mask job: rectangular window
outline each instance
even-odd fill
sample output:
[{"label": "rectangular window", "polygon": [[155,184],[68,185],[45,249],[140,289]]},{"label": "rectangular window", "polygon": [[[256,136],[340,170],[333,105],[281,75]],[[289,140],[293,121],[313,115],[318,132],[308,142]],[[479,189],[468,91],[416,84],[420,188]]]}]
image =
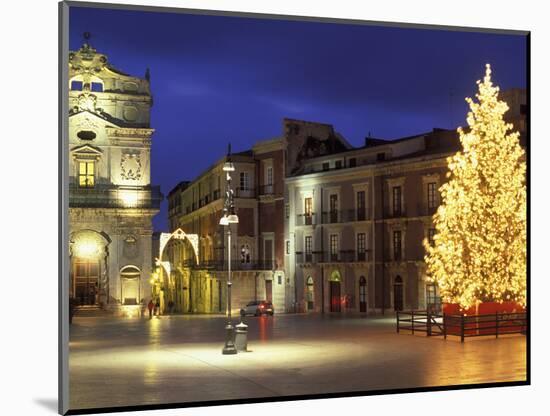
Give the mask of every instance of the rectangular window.
[{"label": "rectangular window", "polygon": [[365,198],[365,191],[358,191],[356,195],[356,203],[357,217],[357,221],[363,221],[366,219]]},{"label": "rectangular window", "polygon": [[278,284],[281,285],[282,283],[282,276],[280,275],[278,275]]},{"label": "rectangular window", "polygon": [[78,175],[79,181],[79,187],[94,187],[95,181],[95,162],[91,161],[79,161],[79,171]]},{"label": "rectangular window", "polygon": [[393,232],[393,242],[394,260],[398,261],[402,258],[401,254],[402,250],[401,237],[401,231],[398,230]]},{"label": "rectangular window", "polygon": [[75,80],[71,82],[71,90],[80,91],[82,91],[83,87],[83,83],[84,82]]},{"label": "rectangular window", "polygon": [[377,161],[384,161],[385,159],[385,153],[377,153]]},{"label": "rectangular window", "polygon": [[337,223],[338,221],[338,195],[336,194],[331,194],[329,198],[330,216],[329,221],[330,219],[330,223]]},{"label": "rectangular window", "polygon": [[434,244],[434,240],[435,230],[434,228],[430,228],[428,231],[428,241],[431,246],[435,245]]},{"label": "rectangular window", "polygon": [[342,160],[337,160],[335,163],[335,169],[341,169],[342,167]]},{"label": "rectangular window", "polygon": [[286,219],[289,219],[290,215],[290,208],[289,204],[285,204],[285,215]]},{"label": "rectangular window", "polygon": [[399,216],[402,214],[401,199],[402,194],[401,187],[402,186],[396,186],[392,188],[393,208],[393,216]]},{"label": "rectangular window", "polygon": [[366,259],[366,234],[364,233],[358,233],[357,236],[357,260],[360,261],[365,261]]},{"label": "rectangular window", "polygon": [[330,169],[330,165],[329,162],[324,162],[322,165],[322,166],[323,171],[327,171]]},{"label": "rectangular window", "polygon": [[103,84],[99,82],[92,82],[91,85],[91,91],[94,92],[103,92]]},{"label": "rectangular window", "polygon": [[436,184],[437,183],[433,182],[427,184],[427,196],[428,208],[435,208],[437,203],[436,198]]},{"label": "rectangular window", "polygon": [[337,261],[338,259],[338,235],[336,234],[331,234],[330,237],[330,255],[331,261]]},{"label": "rectangular window", "polygon": [[350,158],[349,161],[349,166],[350,168],[355,167],[356,167],[356,158]]},{"label": "rectangular window", "polygon": [[249,190],[249,176],[248,172],[241,172],[240,175],[240,190],[247,191],[245,190]]},{"label": "rectangular window", "polygon": [[286,254],[289,255],[290,253],[290,242],[288,239],[285,244],[286,244]]},{"label": "rectangular window", "polygon": [[304,199],[304,214],[305,224],[307,225],[311,225],[312,223],[312,216],[313,212],[312,211],[313,201],[311,197],[309,197]]},{"label": "rectangular window", "polygon": [[272,185],[273,183],[273,166],[272,168],[271,166],[267,168],[267,172],[266,185]]},{"label": "rectangular window", "polygon": [[312,260],[312,236],[306,236],[305,239],[305,257],[306,262],[311,262]]}]

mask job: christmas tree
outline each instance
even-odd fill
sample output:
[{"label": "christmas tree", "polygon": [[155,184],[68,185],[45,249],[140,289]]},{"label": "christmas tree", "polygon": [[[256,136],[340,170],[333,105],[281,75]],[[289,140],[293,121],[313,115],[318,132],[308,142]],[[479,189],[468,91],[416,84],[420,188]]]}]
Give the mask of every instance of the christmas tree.
[{"label": "christmas tree", "polygon": [[499,88],[491,83],[491,68],[488,64],[483,82],[478,81],[479,92],[476,96],[478,102],[466,97],[470,110],[467,117],[468,129],[458,128],[462,150],[447,160],[448,164],[447,182],[441,186],[441,204],[434,216],[435,233],[432,246],[425,240],[427,272],[429,280],[437,283],[443,302],[459,304],[464,310],[483,302],[498,302],[511,301],[526,305],[526,173],[525,154],[519,143],[519,133],[511,131],[513,126],[504,121],[503,116],[509,106],[498,98]]}]

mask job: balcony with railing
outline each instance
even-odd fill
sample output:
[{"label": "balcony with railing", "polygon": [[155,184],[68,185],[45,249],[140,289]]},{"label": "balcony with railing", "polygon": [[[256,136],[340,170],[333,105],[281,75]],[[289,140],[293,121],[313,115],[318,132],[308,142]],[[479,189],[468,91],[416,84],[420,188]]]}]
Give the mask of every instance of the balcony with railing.
[{"label": "balcony with railing", "polygon": [[237,198],[254,198],[256,197],[256,193],[254,189],[250,188],[246,189],[240,188],[236,188],[234,191],[234,196]]},{"label": "balcony with railing", "polygon": [[[272,260],[251,260],[247,261],[237,260],[231,260],[231,270],[234,271],[259,270],[273,270],[275,267],[275,262]],[[228,271],[228,260],[206,260],[199,263],[193,266],[197,269],[202,269],[218,271]]]},{"label": "balcony with railing", "polygon": [[347,263],[368,262],[372,260],[371,252],[367,250],[356,252],[356,250],[341,250],[336,252],[322,251],[314,252],[315,256],[315,262],[320,263]]},{"label": "balcony with railing", "polygon": [[159,186],[126,187],[109,184],[97,184],[93,187],[80,187],[74,184],[69,184],[69,206],[76,208],[130,208],[153,209],[159,209],[163,197]]},{"label": "balcony with railing", "polygon": [[262,196],[273,195],[275,192],[275,188],[274,184],[268,184],[266,185],[262,185],[258,187],[258,195]]},{"label": "balcony with railing", "polygon": [[421,203],[423,204],[418,204],[417,209],[418,216],[432,216],[436,213],[438,206],[434,205],[430,207],[427,203]]},{"label": "balcony with railing", "polygon": [[363,210],[351,209],[345,210],[336,210],[326,211],[322,212],[322,224],[343,223],[359,221],[363,221],[367,219],[366,213],[364,209]]},{"label": "balcony with railing", "polygon": [[316,214],[312,212],[313,213],[299,214],[297,215],[296,220],[296,226],[300,226],[313,225],[317,223],[316,218]]},{"label": "balcony with railing", "polygon": [[386,214],[386,218],[399,218],[406,217],[407,213],[405,208],[400,206],[398,207],[393,207],[393,209],[389,209],[389,208],[385,210]]}]

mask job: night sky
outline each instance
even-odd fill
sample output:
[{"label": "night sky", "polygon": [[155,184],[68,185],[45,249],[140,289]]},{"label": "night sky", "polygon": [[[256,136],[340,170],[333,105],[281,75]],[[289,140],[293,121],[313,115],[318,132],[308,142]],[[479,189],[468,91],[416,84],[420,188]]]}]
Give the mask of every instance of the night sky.
[{"label": "night sky", "polygon": [[[152,183],[160,186],[165,195],[180,181],[194,178],[225,153],[227,142],[231,140],[234,151],[248,150],[255,141],[281,136],[283,117],[330,123],[354,145],[362,145],[369,132],[373,137],[392,139],[430,131],[433,127],[454,128],[465,123],[467,108],[464,97],[475,94],[477,80],[483,77],[486,62],[493,66],[493,79],[501,88],[526,87],[526,40],[524,36],[393,28],[355,25],[129,11],[70,7],[70,50],[78,49],[83,41],[82,32],[92,32],[91,45],[106,55],[113,66],[131,75],[143,77],[149,66],[154,103],[151,124],[154,129],[152,157]],[[168,231],[167,201],[163,201],[161,212],[154,219],[155,231]]]}]

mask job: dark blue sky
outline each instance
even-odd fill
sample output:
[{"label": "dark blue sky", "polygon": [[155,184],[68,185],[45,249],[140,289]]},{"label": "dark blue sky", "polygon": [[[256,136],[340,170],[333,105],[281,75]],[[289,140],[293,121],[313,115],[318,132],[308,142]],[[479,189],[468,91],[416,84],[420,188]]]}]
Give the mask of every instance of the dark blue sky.
[{"label": "dark blue sky", "polygon": [[[502,89],[526,86],[526,37],[520,36],[291,21],[113,10],[73,7],[70,11],[70,49],[78,49],[82,43],[82,32],[92,32],[91,44],[108,57],[110,63],[124,72],[143,77],[146,67],[150,68],[154,103],[151,123],[156,132],[153,137],[152,182],[160,185],[165,196],[180,180],[192,179],[224,154],[228,140],[232,142],[234,151],[249,149],[255,141],[279,136],[282,131],[282,119],[286,117],[330,123],[354,145],[362,145],[369,132],[375,137],[392,139],[428,131],[435,127],[454,128],[464,123],[467,107],[463,97],[475,94],[477,80],[483,76],[485,63],[493,66],[493,79]],[[154,221],[155,230],[168,230],[166,200]]]}]

